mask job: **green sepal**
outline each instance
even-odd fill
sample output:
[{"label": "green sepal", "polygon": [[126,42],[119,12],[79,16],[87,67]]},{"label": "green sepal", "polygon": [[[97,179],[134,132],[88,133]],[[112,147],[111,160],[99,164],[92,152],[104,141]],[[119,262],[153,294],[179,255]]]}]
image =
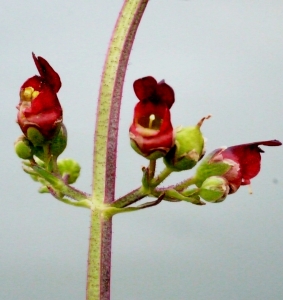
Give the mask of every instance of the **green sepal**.
[{"label": "green sepal", "polygon": [[144,190],[145,191],[149,191],[150,189],[150,183],[149,168],[145,167],[144,167],[142,169],[143,174],[142,179],[142,186]]},{"label": "green sepal", "polygon": [[27,130],[26,136],[29,141],[35,146],[42,146],[46,141],[44,137],[37,128],[33,127],[29,127]]},{"label": "green sepal", "polygon": [[220,176],[226,173],[232,166],[233,165],[226,162],[218,162],[212,161],[212,158],[218,154],[220,152],[224,150],[222,149],[217,149],[204,158],[200,164],[198,166],[194,177],[195,179],[195,184],[199,187],[201,186],[204,181],[205,180],[209,177],[214,176]]},{"label": "green sepal", "polygon": [[170,189],[165,191],[165,197],[169,197],[170,198],[179,200],[189,202],[193,204],[199,205],[203,205],[204,204],[201,200],[200,202],[200,197],[197,195],[193,195],[189,197],[185,196],[173,189]]},{"label": "green sepal", "polygon": [[75,183],[78,177],[79,177],[81,168],[79,164],[74,160],[72,159],[62,159],[58,161],[58,169],[63,179],[66,178],[67,178],[67,183],[70,184]]},{"label": "green sepal", "polygon": [[64,124],[62,124],[59,133],[51,140],[50,145],[50,154],[57,158],[65,149],[67,145],[67,132],[66,128]]},{"label": "green sepal", "polygon": [[186,190],[181,192],[181,194],[187,197],[191,196],[195,194],[198,194],[199,190],[199,188],[190,188],[192,189],[188,189]]},{"label": "green sepal", "polygon": [[132,148],[140,155],[144,157],[149,160],[156,160],[160,158],[165,156],[166,152],[165,150],[161,149],[157,149],[151,152],[150,154],[146,155],[143,152],[142,153],[134,140],[130,139],[130,143]]},{"label": "green sepal", "polygon": [[24,159],[31,159],[33,156],[34,152],[34,148],[30,141],[23,135],[21,136],[20,136],[14,144],[14,147],[15,151],[19,158]]},{"label": "green sepal", "polygon": [[50,192],[47,187],[48,186],[41,186],[38,191],[40,193],[50,193]]},{"label": "green sepal", "polygon": [[45,180],[49,183],[54,187],[54,189],[60,190],[64,185],[64,184],[61,179],[57,177],[43,168],[37,165],[33,166],[32,167],[32,168],[41,178]]},{"label": "green sepal", "polygon": [[193,168],[202,157],[203,155],[204,143],[204,139],[202,134],[200,130],[200,126],[192,126],[179,129],[176,133],[175,145],[170,150],[163,159],[164,162],[167,167],[175,171],[180,171],[187,170]]},{"label": "green sepal", "polygon": [[228,183],[226,179],[220,176],[213,176],[206,179],[201,186],[199,194],[201,198],[208,202],[216,203],[224,201],[229,191],[229,188]]}]

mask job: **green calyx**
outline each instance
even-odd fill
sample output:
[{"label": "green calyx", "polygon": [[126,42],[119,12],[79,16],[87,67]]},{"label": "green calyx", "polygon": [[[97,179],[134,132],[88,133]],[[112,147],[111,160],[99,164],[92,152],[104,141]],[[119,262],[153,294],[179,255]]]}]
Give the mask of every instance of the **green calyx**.
[{"label": "green calyx", "polygon": [[60,130],[56,136],[51,140],[50,147],[50,152],[54,157],[58,157],[65,149],[67,145],[67,130],[64,124],[62,124]]},{"label": "green calyx", "polygon": [[35,146],[41,146],[45,143],[45,139],[44,137],[37,128],[33,127],[29,127],[26,134],[27,139]]},{"label": "green calyx", "polygon": [[164,162],[167,167],[175,171],[180,171],[187,170],[193,168],[202,157],[204,148],[204,139],[202,134],[200,130],[200,126],[192,126],[179,129],[176,133],[175,145],[170,150],[164,158]]},{"label": "green calyx", "polygon": [[33,157],[34,149],[34,148],[30,141],[23,135],[21,136],[20,136],[14,144],[14,148],[17,155],[22,159],[30,159]]},{"label": "green calyx", "polygon": [[159,149],[153,150],[150,154],[146,154],[142,152],[134,140],[131,139],[130,142],[132,148],[140,155],[144,157],[149,160],[155,160],[162,157],[166,154],[166,151],[161,148]]},{"label": "green calyx", "polygon": [[232,165],[227,162],[223,161],[219,161],[217,162],[213,161],[213,157],[215,156],[222,151],[224,150],[220,148],[214,151],[204,158],[200,164],[198,166],[194,177],[196,186],[200,187],[204,181],[208,178],[212,176],[221,176],[225,174],[232,166]]},{"label": "green calyx", "polygon": [[[56,158],[64,151],[67,145],[67,132],[66,128],[63,123],[60,129],[60,130],[56,136],[50,141],[46,142],[49,145],[48,150],[48,155],[51,156],[51,155]],[[35,156],[36,156],[42,160],[45,160],[44,148],[42,147],[46,144],[44,144],[40,146],[35,146],[34,151]]]},{"label": "green calyx", "polygon": [[200,197],[206,201],[209,202],[216,203],[224,201],[229,191],[228,181],[224,178],[219,176],[211,176],[205,180],[200,188],[199,193]]}]

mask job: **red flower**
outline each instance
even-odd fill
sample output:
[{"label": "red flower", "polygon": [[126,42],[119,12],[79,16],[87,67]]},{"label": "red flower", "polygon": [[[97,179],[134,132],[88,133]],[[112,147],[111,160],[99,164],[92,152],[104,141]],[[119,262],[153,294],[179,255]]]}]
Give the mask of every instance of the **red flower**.
[{"label": "red flower", "polygon": [[132,147],[140,154],[150,159],[156,159],[166,154],[174,144],[174,137],[170,114],[170,109],[174,102],[174,90],[162,80],[159,84],[153,77],[149,76],[135,81],[133,85],[134,90],[137,97],[140,101],[135,105],[133,122],[129,130]]},{"label": "red flower", "polygon": [[49,140],[53,138],[59,131],[62,123],[62,111],[61,106],[57,97],[57,93],[61,86],[60,76],[57,74],[45,59],[41,57],[36,57],[33,53],[32,55],[40,76],[36,75],[25,81],[20,90],[20,101],[17,107],[19,111],[17,117],[17,121],[24,134],[29,138],[29,129],[33,128],[37,129],[44,139]]},{"label": "red flower", "polygon": [[230,189],[229,194],[236,192],[240,186],[250,184],[250,180],[258,174],[260,170],[261,155],[259,154],[265,152],[258,145],[271,146],[279,146],[283,144],[277,140],[270,140],[268,141],[263,141],[233,146],[225,149],[219,149],[215,151],[201,164],[196,176],[198,184],[210,176],[219,175],[225,178],[228,182]]}]

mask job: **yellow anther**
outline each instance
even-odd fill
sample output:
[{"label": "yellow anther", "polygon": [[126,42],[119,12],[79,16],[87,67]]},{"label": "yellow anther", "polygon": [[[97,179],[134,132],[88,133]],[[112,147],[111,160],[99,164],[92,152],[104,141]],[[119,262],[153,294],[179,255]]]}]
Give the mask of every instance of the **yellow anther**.
[{"label": "yellow anther", "polygon": [[20,97],[22,101],[31,101],[33,100],[38,96],[39,92],[34,90],[34,88],[30,87],[28,87],[26,88],[20,92]]},{"label": "yellow anther", "polygon": [[37,91],[33,91],[32,94],[32,99],[30,100],[33,100],[38,96],[39,92]]},{"label": "yellow anther", "polygon": [[152,113],[149,117],[149,127],[147,127],[151,129],[152,128],[152,124],[155,119],[155,115],[153,114]]}]

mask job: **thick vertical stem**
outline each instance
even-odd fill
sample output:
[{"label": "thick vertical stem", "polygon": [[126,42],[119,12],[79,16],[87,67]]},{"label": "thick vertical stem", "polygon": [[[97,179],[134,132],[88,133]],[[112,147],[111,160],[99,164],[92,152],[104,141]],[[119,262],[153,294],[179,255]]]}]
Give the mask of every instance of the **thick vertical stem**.
[{"label": "thick vertical stem", "polygon": [[87,285],[87,300],[110,300],[111,247],[112,229],[112,220],[106,218],[103,214],[103,204],[114,202],[115,192],[116,158],[119,116],[123,85],[128,61],[132,46],[139,23],[149,0],[125,0],[114,30],[105,63],[102,78],[98,101],[96,125],[94,145],[93,180],[92,209],[89,248]]}]

